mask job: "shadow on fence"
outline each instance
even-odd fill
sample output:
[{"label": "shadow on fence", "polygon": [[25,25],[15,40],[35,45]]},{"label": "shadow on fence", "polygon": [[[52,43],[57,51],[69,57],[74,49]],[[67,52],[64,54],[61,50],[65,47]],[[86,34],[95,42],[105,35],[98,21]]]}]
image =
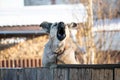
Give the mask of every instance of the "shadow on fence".
[{"label": "shadow on fence", "polygon": [[103,65],[58,65],[57,68],[42,68],[44,67],[38,68],[40,67],[36,68],[1,68],[0,71],[0,80],[120,80],[120,64],[105,64]]}]

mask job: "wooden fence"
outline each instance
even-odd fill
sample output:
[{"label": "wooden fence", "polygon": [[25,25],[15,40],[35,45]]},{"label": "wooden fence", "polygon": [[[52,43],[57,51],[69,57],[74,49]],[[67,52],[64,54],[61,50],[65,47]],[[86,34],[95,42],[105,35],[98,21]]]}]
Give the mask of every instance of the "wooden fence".
[{"label": "wooden fence", "polygon": [[55,68],[42,68],[44,67],[38,68],[1,68],[0,71],[0,80],[120,80],[120,64],[105,64],[103,65],[59,65]]},{"label": "wooden fence", "polygon": [[0,68],[17,68],[15,67],[23,68],[28,67],[26,68],[35,67],[40,67],[41,65],[41,59],[17,59],[11,60],[13,59],[9,60],[1,60],[0,63]]}]

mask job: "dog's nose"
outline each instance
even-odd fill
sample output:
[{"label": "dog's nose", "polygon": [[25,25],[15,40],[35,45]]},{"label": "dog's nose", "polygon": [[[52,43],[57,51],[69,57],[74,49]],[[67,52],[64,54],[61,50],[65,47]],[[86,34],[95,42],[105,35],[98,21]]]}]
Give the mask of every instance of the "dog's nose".
[{"label": "dog's nose", "polygon": [[65,26],[64,22],[59,22],[58,24],[58,28],[65,28]]}]

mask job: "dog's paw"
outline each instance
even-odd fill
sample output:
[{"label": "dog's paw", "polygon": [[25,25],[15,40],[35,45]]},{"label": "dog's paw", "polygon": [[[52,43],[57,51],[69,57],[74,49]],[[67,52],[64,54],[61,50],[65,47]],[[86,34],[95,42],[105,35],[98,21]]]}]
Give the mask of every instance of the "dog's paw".
[{"label": "dog's paw", "polygon": [[53,55],[49,55],[49,59],[51,59],[51,60],[56,58],[57,56],[57,54],[51,54]]}]

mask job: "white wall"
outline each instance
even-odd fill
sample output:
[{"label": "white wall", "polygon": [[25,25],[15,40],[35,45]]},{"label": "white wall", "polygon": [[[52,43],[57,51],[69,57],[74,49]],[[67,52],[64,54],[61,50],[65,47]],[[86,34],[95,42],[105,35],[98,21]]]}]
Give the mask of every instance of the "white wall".
[{"label": "white wall", "polygon": [[63,21],[67,23],[74,22],[85,22],[87,18],[87,13],[85,7],[81,4],[77,4],[71,5],[73,4],[65,5],[66,4],[58,5],[49,5],[33,6],[24,6],[24,0],[0,0],[0,26],[7,25],[26,25],[35,24],[39,24],[44,21],[54,22]]},{"label": "white wall", "polygon": [[7,8],[22,8],[24,5],[24,0],[0,0],[0,9]]}]

